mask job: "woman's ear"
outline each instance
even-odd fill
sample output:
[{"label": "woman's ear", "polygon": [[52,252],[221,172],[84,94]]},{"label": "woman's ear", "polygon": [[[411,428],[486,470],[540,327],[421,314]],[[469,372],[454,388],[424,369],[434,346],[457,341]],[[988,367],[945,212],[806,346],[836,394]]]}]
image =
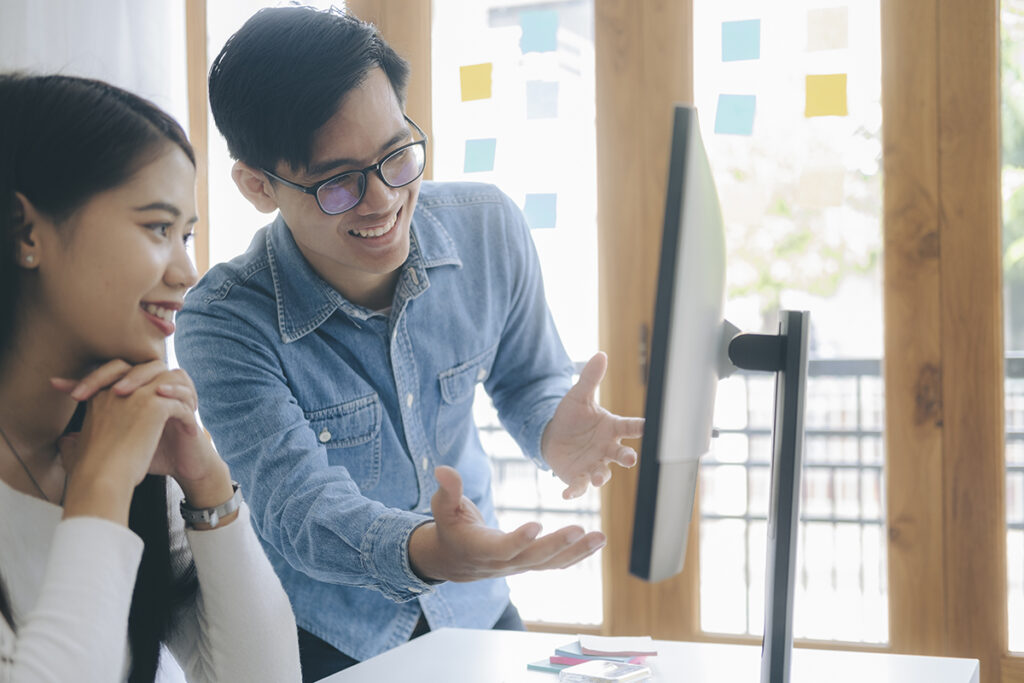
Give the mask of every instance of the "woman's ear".
[{"label": "woman's ear", "polygon": [[40,248],[37,231],[41,216],[29,200],[21,193],[15,191],[12,221],[16,239],[17,260],[20,266],[27,269],[34,269],[38,267],[40,262],[42,249]]},{"label": "woman's ear", "polygon": [[232,167],[231,177],[245,198],[259,211],[265,213],[271,213],[279,208],[269,179],[263,172],[237,160]]}]

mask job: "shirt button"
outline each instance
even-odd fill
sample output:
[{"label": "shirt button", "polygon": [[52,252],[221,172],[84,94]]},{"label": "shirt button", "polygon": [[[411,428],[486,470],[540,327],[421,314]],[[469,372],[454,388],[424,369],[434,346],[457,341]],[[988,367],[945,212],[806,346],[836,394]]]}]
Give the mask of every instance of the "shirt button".
[{"label": "shirt button", "polygon": [[330,441],[332,436],[330,432],[325,428],[319,433],[318,438],[321,443],[326,443]]},{"label": "shirt button", "polygon": [[414,398],[412,393],[408,393],[406,397],[406,403],[408,407],[412,407],[414,400]]},{"label": "shirt button", "polygon": [[485,368],[481,368],[478,370],[477,377],[477,381],[482,381],[486,378],[487,374],[487,372]]},{"label": "shirt button", "polygon": [[427,457],[423,457],[422,460],[422,469],[427,470],[429,466],[429,461]]}]

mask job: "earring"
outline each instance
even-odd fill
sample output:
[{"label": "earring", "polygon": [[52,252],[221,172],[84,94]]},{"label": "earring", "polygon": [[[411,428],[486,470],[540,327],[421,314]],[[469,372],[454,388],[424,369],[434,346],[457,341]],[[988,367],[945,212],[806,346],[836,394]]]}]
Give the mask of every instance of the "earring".
[{"label": "earring", "polygon": [[35,256],[32,254],[27,254],[24,259],[24,261],[28,264],[33,264],[35,260]]}]

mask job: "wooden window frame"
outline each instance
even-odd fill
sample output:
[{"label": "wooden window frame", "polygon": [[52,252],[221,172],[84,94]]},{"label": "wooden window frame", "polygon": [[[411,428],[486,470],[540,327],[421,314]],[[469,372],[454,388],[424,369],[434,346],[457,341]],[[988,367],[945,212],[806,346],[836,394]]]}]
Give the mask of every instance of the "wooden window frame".
[{"label": "wooden window frame", "polygon": [[[1003,382],[999,114],[999,0],[881,0],[884,179],[884,286],[887,488],[890,644],[882,646],[802,641],[799,646],[973,657],[981,660],[981,681],[1024,682],[1024,658],[1008,653]],[[692,0],[594,0],[597,118],[600,343],[611,359],[601,392],[605,408],[621,414],[642,414],[644,391],[640,368],[643,332],[651,323],[648,307],[636,303],[654,300],[671,105],[693,101]],[[754,643],[757,638],[712,636],[699,630],[699,524],[692,523],[685,571],[676,578],[657,584],[642,583],[626,572],[637,473],[620,470],[602,493],[603,525],[609,540],[604,555],[604,634],[647,633],[659,638]],[[413,67],[406,108],[427,133],[431,133],[430,0],[348,0],[349,11],[374,23]],[[191,137],[196,150],[200,216],[207,214],[206,0],[186,0]],[[197,229],[196,256],[200,273],[209,266],[208,229],[203,217]],[[545,624],[540,628],[575,633],[580,627]]]}]

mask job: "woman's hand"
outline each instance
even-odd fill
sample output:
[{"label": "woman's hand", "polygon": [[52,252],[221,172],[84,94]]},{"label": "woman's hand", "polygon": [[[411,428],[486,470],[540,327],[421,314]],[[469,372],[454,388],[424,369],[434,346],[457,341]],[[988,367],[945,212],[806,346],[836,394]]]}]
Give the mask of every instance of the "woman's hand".
[{"label": "woman's hand", "polygon": [[[132,488],[147,474],[172,475],[182,487],[189,503],[196,507],[211,507],[227,500],[232,494],[230,477],[226,466],[194,419],[197,400],[195,389],[188,375],[182,370],[168,370],[160,360],[133,366],[121,360],[113,360],[96,369],[80,381],[61,379],[51,380],[54,387],[67,392],[77,400],[90,402],[83,430],[71,449],[67,440],[61,444],[67,470],[75,475],[81,466],[88,472],[102,471],[115,477],[120,474]],[[98,461],[86,465],[89,456]]]}]

